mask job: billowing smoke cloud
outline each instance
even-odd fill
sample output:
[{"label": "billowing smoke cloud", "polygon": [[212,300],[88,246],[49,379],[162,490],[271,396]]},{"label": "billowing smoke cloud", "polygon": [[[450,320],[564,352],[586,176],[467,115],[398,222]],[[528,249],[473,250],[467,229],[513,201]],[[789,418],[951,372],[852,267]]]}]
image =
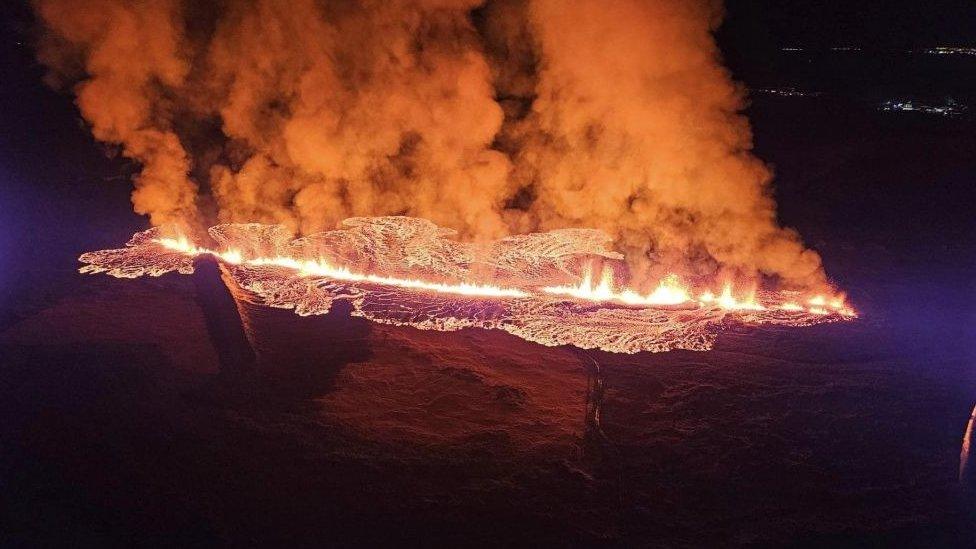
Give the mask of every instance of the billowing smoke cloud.
[{"label": "billowing smoke cloud", "polygon": [[36,0],[34,5],[45,30],[39,51],[55,82],[75,82],[79,106],[97,139],[121,144],[125,153],[143,165],[133,196],[136,212],[150,214],[152,223],[246,221],[282,223],[301,233],[324,229],[351,215],[417,215],[457,229],[464,239],[492,238],[513,232],[574,226],[601,228],[614,236],[638,277],[650,279],[670,269],[693,275],[774,275],[794,285],[823,285],[819,256],[804,248],[796,234],[778,226],[766,167],[752,155],[749,124],[740,114],[743,96],[722,65],[711,33],[720,21],[721,5],[703,0],[362,0],[227,0],[214,4],[159,0]]},{"label": "billowing smoke cloud", "polygon": [[182,35],[176,0],[162,0],[137,4],[112,0],[93,0],[81,2],[37,2],[36,11],[52,32],[45,35],[40,52],[41,60],[55,69],[48,77],[54,83],[79,75],[83,77],[75,87],[78,106],[98,140],[124,144],[124,153],[144,165],[132,197],[136,212],[150,215],[153,224],[185,222],[196,217],[195,196],[198,189],[187,177],[190,164],[179,138],[172,128],[171,100],[166,92],[182,88],[190,68],[180,51]]}]

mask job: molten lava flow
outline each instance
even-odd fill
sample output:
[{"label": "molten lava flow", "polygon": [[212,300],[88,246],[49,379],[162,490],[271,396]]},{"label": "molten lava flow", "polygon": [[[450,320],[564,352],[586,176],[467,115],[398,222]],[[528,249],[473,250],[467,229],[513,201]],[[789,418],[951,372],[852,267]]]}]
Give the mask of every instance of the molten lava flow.
[{"label": "molten lava flow", "polygon": [[731,282],[717,295],[709,291],[696,295],[675,274],[663,278],[654,290],[644,294],[616,283],[612,267],[604,267],[597,282],[590,267],[596,259],[605,263],[622,257],[606,248],[609,239],[599,231],[569,230],[517,236],[485,244],[464,244],[446,238],[448,232],[425,220],[402,217],[347,219],[344,229],[292,239],[283,227],[257,224],[219,225],[209,231],[217,247],[201,247],[186,238],[168,238],[155,228],[135,235],[125,248],[84,254],[82,272],[104,272],[117,277],[157,276],[172,271],[192,274],[194,257],[210,254],[222,262],[236,284],[256,300],[272,307],[293,308],[299,315],[327,314],[336,298],[351,301],[355,314],[382,323],[408,325],[423,329],[452,330],[468,327],[501,329],[525,339],[548,345],[568,344],[617,352],[664,351],[677,348],[707,350],[727,317],[747,324],[805,325],[849,319],[856,316],[841,297],[812,296],[752,290],[737,297]]},{"label": "molten lava flow", "polygon": [[451,284],[428,282],[416,279],[407,279],[369,274],[361,274],[353,272],[346,268],[334,267],[322,259],[314,260],[303,260],[284,256],[268,257],[244,258],[240,251],[233,249],[221,252],[195,246],[186,239],[159,238],[154,240],[165,248],[192,256],[204,254],[209,254],[233,265],[267,266],[280,267],[297,271],[299,276],[310,277],[323,277],[337,280],[355,282],[366,282],[402,288],[429,290],[434,292],[461,295],[492,297],[529,297],[528,293],[515,289],[502,288],[493,285],[465,283]]},{"label": "molten lava flow", "polygon": [[593,285],[592,270],[586,270],[580,283],[574,286],[555,286],[545,287],[541,290],[550,294],[571,296],[580,299],[601,302],[617,302],[629,305],[679,305],[687,302],[691,299],[688,291],[684,288],[676,275],[670,275],[664,278],[653,292],[643,295],[631,289],[616,290],[612,269],[605,266],[599,284]]},{"label": "molten lava flow", "polygon": [[[699,297],[699,301],[704,304],[714,305],[727,310],[738,310],[761,311],[766,310],[767,307],[757,302],[754,291],[750,292],[744,300],[740,300],[733,296],[732,283],[726,283],[721,294],[717,296],[708,290]],[[792,304],[786,304],[790,306],[785,308],[781,305],[781,310],[803,310],[802,306],[798,309],[792,307]]]}]

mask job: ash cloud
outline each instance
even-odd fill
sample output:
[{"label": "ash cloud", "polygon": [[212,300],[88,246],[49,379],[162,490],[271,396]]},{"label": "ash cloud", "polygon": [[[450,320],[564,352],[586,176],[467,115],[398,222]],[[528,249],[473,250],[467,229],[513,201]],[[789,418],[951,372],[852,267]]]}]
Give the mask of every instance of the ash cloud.
[{"label": "ash cloud", "polygon": [[826,284],[818,255],[804,247],[795,232],[778,226],[767,167],[750,153],[752,138],[747,120],[740,113],[744,94],[723,67],[711,33],[721,21],[721,4],[702,0],[584,0],[568,3],[551,0],[359,0],[227,0],[214,4],[159,0],[35,0],[34,7],[43,30],[38,52],[53,84],[73,87],[79,108],[97,139],[122,145],[125,154],[143,165],[132,196],[136,212],[149,215],[152,223],[197,226],[215,221],[280,223],[301,234],[330,228],[346,217],[399,214],[423,217],[458,230],[464,240],[486,240],[514,233],[568,227],[594,227],[612,234],[637,280],[650,280],[672,269],[686,276],[774,276],[791,285],[809,288]]}]

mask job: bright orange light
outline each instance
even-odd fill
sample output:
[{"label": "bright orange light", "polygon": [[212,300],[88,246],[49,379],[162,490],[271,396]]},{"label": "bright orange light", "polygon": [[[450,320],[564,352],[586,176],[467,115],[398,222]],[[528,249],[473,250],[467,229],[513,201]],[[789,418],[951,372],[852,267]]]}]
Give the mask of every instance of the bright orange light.
[{"label": "bright orange light", "polygon": [[221,252],[195,246],[184,237],[176,239],[163,238],[156,241],[166,248],[190,255],[210,254],[234,265],[265,266],[275,266],[295,270],[302,276],[319,276],[346,281],[366,282],[412,289],[419,289],[442,293],[476,296],[522,298],[531,295],[520,290],[481,284],[464,283],[452,284],[428,282],[414,279],[405,279],[367,274],[355,273],[346,268],[332,266],[323,260],[311,261],[279,256],[245,259],[240,251],[232,250]]},{"label": "bright orange light", "polygon": [[[572,345],[585,349],[597,348],[609,352],[662,352],[675,349],[710,350],[718,333],[729,324],[799,326],[854,319],[858,316],[845,302],[845,294],[827,290],[818,294],[784,290],[777,292],[730,282],[710,289],[668,274],[647,290],[630,288],[614,275],[621,255],[578,239],[578,235],[557,232],[489,245],[458,242],[433,234],[419,240],[417,234],[431,231],[429,222],[408,218],[363,218],[321,238],[292,239],[283,227],[254,224],[234,224],[211,227],[209,233],[218,244],[213,248],[201,247],[185,236],[162,238],[158,227],[135,234],[123,248],[82,253],[80,273],[103,273],[120,278],[195,272],[194,258],[205,254],[214,257],[225,269],[225,281],[247,292],[252,302],[290,310],[301,316],[328,314],[337,300],[351,304],[355,315],[378,322],[427,330],[451,331],[471,327],[501,330],[526,340],[549,346]],[[584,269],[579,278],[566,285],[565,258],[602,255],[604,269]],[[341,257],[369,258],[372,267],[355,270]],[[335,244],[336,255],[319,247]],[[498,278],[480,278],[494,272]]]},{"label": "bright orange light", "polygon": [[808,300],[808,311],[814,314],[830,314],[831,310],[843,316],[847,316],[851,317],[856,316],[856,312],[852,309],[846,306],[846,302],[843,294],[829,298],[822,295],[816,295]]},{"label": "bright orange light", "polygon": [[716,305],[722,309],[731,310],[752,310],[759,311],[767,309],[756,301],[754,292],[750,293],[745,299],[741,300],[737,299],[733,294],[733,288],[731,283],[725,283],[722,293],[717,296],[713,293],[708,291],[700,295],[699,302],[705,305]]},{"label": "bright orange light", "polygon": [[591,270],[586,270],[580,283],[575,286],[555,286],[545,287],[541,290],[550,294],[571,296],[579,299],[600,302],[617,302],[629,305],[677,305],[690,301],[690,295],[677,276],[672,274],[662,279],[655,290],[645,295],[629,289],[616,290],[612,269],[605,267],[602,273],[600,282],[594,285]]},{"label": "bright orange light", "polygon": [[[856,312],[845,304],[843,295],[828,298],[822,295],[816,295],[808,299],[806,308],[795,301],[784,300],[765,305],[758,301],[754,290],[737,297],[731,282],[724,284],[720,295],[706,290],[695,300],[686,285],[674,273],[664,277],[653,291],[643,294],[628,288],[618,288],[612,268],[604,267],[597,282],[588,267],[577,285],[549,286],[538,288],[542,293],[565,296],[586,301],[615,303],[637,306],[670,306],[686,304],[717,308],[729,311],[763,311],[772,308],[780,311],[824,315],[835,313],[848,317],[856,317]],[[488,297],[513,298],[527,298],[535,294],[528,289],[506,288],[488,284],[463,282],[457,283],[444,283],[355,272],[345,267],[333,266],[323,259],[311,260],[282,256],[246,258],[240,250],[230,249],[222,252],[196,246],[185,237],[175,238],[161,238],[154,240],[164,248],[192,256],[204,254],[212,255],[229,264],[252,266],[273,266],[294,270],[300,276],[325,277],[341,281],[362,282],[449,294]]]}]

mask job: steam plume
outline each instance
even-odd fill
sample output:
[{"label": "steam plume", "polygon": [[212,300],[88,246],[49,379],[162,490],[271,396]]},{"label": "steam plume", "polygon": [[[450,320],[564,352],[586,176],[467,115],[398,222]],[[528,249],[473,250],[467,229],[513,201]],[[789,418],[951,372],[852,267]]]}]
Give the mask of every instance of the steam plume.
[{"label": "steam plume", "polygon": [[723,67],[711,33],[721,20],[721,5],[703,0],[584,0],[568,3],[551,0],[232,0],[206,5],[174,0],[34,0],[44,32],[38,51],[53,83],[74,83],[80,110],[99,140],[121,144],[125,153],[143,165],[132,199],[137,212],[151,215],[152,224],[249,221],[281,223],[300,233],[327,229],[348,216],[399,214],[420,216],[457,229],[464,239],[490,239],[513,232],[574,226],[601,228],[612,235],[631,260],[632,273],[649,279],[674,268],[688,274],[775,275],[793,285],[814,286],[825,284],[818,255],[804,247],[795,232],[779,227],[769,189],[770,171],[750,153],[752,134],[740,111],[744,96]]}]

